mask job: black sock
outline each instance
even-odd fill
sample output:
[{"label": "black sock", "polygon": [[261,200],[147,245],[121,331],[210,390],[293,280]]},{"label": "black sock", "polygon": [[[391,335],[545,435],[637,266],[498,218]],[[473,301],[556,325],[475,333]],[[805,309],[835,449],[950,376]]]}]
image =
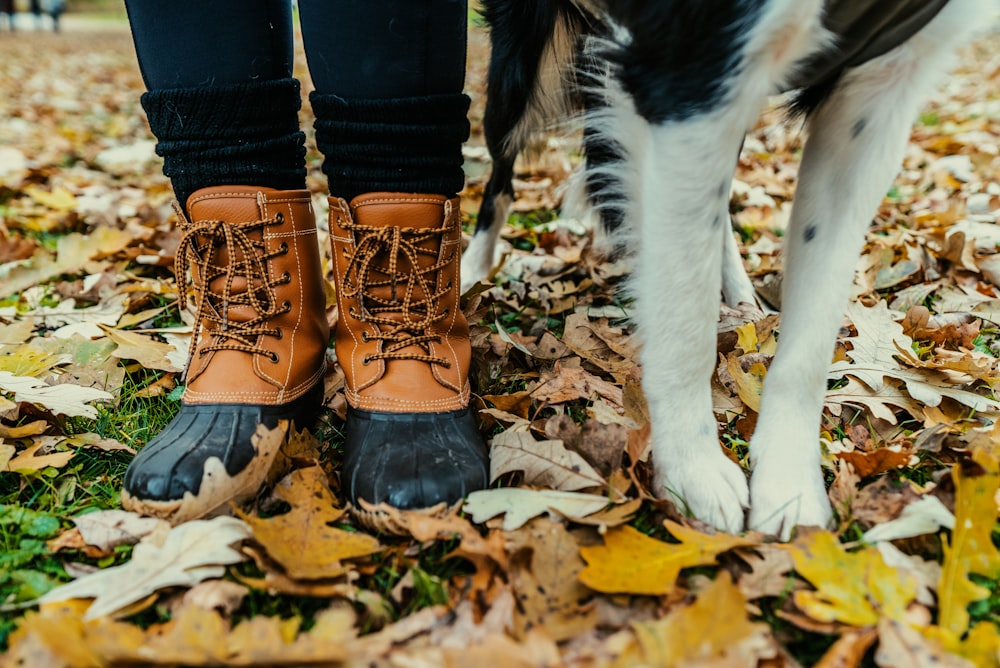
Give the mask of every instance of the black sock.
[{"label": "black sock", "polygon": [[299,128],[297,113],[301,105],[299,81],[289,78],[202,88],[160,89],[145,93],[141,99],[153,133],[157,139],[156,151],[164,160],[163,173],[170,178],[177,198],[184,206],[191,193],[201,188],[224,185],[243,185],[287,189],[305,188],[304,135]]},{"label": "black sock", "polygon": [[398,192],[454,195],[464,188],[462,144],[468,138],[470,129],[468,119],[469,97],[460,93],[386,99],[345,99],[335,95],[312,93],[310,99],[315,116],[316,142],[324,157],[323,171],[327,175],[331,194],[349,200],[358,195],[371,192]]}]

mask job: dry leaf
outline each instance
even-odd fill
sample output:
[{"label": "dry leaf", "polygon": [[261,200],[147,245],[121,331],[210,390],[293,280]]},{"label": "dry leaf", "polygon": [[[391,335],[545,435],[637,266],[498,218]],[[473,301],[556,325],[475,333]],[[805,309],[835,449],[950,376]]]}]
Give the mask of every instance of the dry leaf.
[{"label": "dry leaf", "polygon": [[608,499],[602,496],[553,490],[536,490],[517,488],[503,488],[471,492],[465,501],[464,510],[472,515],[473,522],[482,523],[491,518],[503,514],[504,520],[501,528],[505,531],[512,531],[519,528],[538,515],[555,512],[568,517],[584,517],[604,509],[609,505]]},{"label": "dry leaf", "polygon": [[659,621],[634,623],[633,629],[640,646],[644,665],[670,667],[741,668],[755,668],[761,660],[775,656],[776,652],[767,624],[751,622],[748,618],[745,599],[732,583],[728,573],[723,572],[703,591],[691,605],[673,611]]},{"label": "dry leaf", "polygon": [[112,395],[100,389],[76,386],[68,383],[51,386],[36,378],[15,375],[5,371],[0,371],[0,391],[14,393],[14,401],[31,403],[58,414],[74,417],[97,418],[96,408],[87,404],[96,401],[112,401]]},{"label": "dry leaf", "polygon": [[167,524],[164,520],[142,516],[136,513],[115,509],[87,513],[73,518],[74,523],[86,543],[107,552],[120,545],[130,545],[138,543],[141,539]]},{"label": "dry leaf", "polygon": [[581,554],[587,565],[580,574],[581,582],[598,592],[663,595],[672,591],[681,570],[687,567],[714,564],[718,554],[734,548],[756,544],[754,540],[724,534],[706,535],[667,520],[663,524],[680,543],[674,544],[652,539],[628,525],[611,529],[604,535],[604,546],[581,547]]},{"label": "dry leaf", "polygon": [[162,546],[141,542],[133,550],[131,560],[123,565],[103,569],[52,590],[38,600],[43,603],[85,598],[94,598],[83,619],[88,620],[111,614],[164,588],[181,585],[191,586],[207,579],[220,577],[225,571],[224,566],[246,560],[232,545],[250,537],[250,528],[242,521],[229,517],[218,517],[211,520],[192,521],[174,528],[168,533]]},{"label": "dry leaf", "polygon": [[816,591],[796,591],[793,596],[796,606],[814,620],[825,622],[835,621],[854,626],[874,625],[883,617],[900,620],[904,619],[907,606],[917,597],[917,584],[913,577],[886,565],[879,551],[873,547],[867,547],[852,553],[845,550],[834,535],[826,531],[814,531],[799,539],[790,547],[797,573],[816,587]]},{"label": "dry leaf", "polygon": [[494,437],[491,442],[491,482],[507,472],[523,471],[525,484],[543,486],[558,490],[571,491],[605,485],[605,480],[580,455],[565,448],[562,441],[554,440],[537,441],[527,432],[508,429]]},{"label": "dry leaf", "polygon": [[383,549],[376,538],[365,534],[347,531],[330,526],[345,513],[336,507],[336,500],[329,488],[320,466],[293,471],[273,489],[275,496],[292,506],[288,513],[264,519],[239,513],[252,530],[254,539],[264,547],[270,557],[280,564],[291,578],[310,579],[334,578],[346,572],[344,560],[370,555]]}]

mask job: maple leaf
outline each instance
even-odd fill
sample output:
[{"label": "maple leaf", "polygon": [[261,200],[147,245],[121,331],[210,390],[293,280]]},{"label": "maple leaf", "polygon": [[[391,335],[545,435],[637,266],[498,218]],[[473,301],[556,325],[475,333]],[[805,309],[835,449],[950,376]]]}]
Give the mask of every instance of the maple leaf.
[{"label": "maple leaf", "polygon": [[909,396],[920,403],[930,406],[938,406],[944,397],[949,397],[980,412],[1000,410],[1000,403],[971,391],[956,387],[956,383],[944,372],[930,369],[917,370],[902,366],[895,357],[911,350],[912,339],[903,332],[902,326],[893,320],[884,301],[880,301],[875,307],[867,308],[856,302],[850,304],[846,313],[857,329],[857,336],[846,338],[854,347],[847,353],[853,362],[841,361],[835,362],[829,370],[828,379],[837,380],[846,375],[855,377],[877,393],[887,385],[886,378],[902,381]]},{"label": "maple leaf", "polygon": [[140,542],[133,550],[131,560],[125,564],[97,571],[48,592],[39,601],[44,603],[83,598],[94,598],[84,617],[85,621],[112,614],[166,587],[182,585],[191,586],[206,579],[219,577],[224,574],[226,565],[244,561],[246,557],[231,546],[251,536],[249,528],[243,521],[230,517],[217,517],[211,520],[192,521],[173,528],[166,536],[162,546],[147,542]]},{"label": "maple leaf", "polygon": [[955,521],[951,539],[943,542],[944,554],[940,584],[938,588],[939,608],[939,625],[960,638],[969,627],[968,604],[989,597],[989,590],[972,582],[968,576],[973,573],[995,579],[1000,577],[1000,553],[992,542],[991,536],[997,516],[996,497],[1000,487],[1000,478],[995,460],[985,451],[977,451],[977,459],[989,463],[987,470],[983,475],[967,475],[958,464],[951,470],[956,489]]},{"label": "maple leaf", "polygon": [[274,495],[292,506],[288,513],[265,519],[238,513],[252,529],[254,539],[263,546],[269,556],[282,566],[291,577],[307,579],[334,578],[348,571],[341,561],[372,554],[382,549],[377,539],[365,534],[347,531],[330,526],[346,512],[336,507],[336,502],[320,466],[294,471],[275,487]]},{"label": "maple leaf", "polygon": [[727,572],[723,572],[702,591],[691,605],[673,611],[658,621],[633,623],[633,630],[640,646],[643,657],[642,665],[671,667],[700,666],[743,666],[750,668],[757,666],[760,660],[775,657],[776,650],[767,624],[750,621],[747,614],[747,603]]},{"label": "maple leaf", "polygon": [[526,431],[508,429],[493,438],[491,444],[491,481],[508,472],[523,471],[525,484],[543,486],[558,490],[572,491],[585,488],[606,485],[605,479],[580,455],[565,448],[561,440],[549,440],[537,441]]},{"label": "maple leaf", "polygon": [[675,544],[653,539],[629,526],[620,526],[605,533],[603,546],[582,547],[580,552],[587,565],[580,574],[580,580],[591,589],[599,592],[662,595],[672,591],[681,570],[688,567],[714,564],[718,554],[732,549],[756,544],[756,540],[724,534],[709,535],[698,532],[666,519],[664,526],[680,542]]},{"label": "maple leaf", "polygon": [[855,626],[875,625],[880,618],[903,619],[908,605],[917,597],[917,584],[914,578],[885,564],[881,553],[874,547],[866,547],[855,552],[847,552],[831,532],[816,530],[799,539],[790,547],[797,573],[816,587],[815,591],[796,591],[793,596],[797,607],[813,619],[822,622],[839,622]]},{"label": "maple leaf", "polygon": [[0,391],[10,392],[14,393],[14,401],[31,403],[42,407],[55,413],[75,417],[97,418],[97,410],[88,403],[95,401],[110,401],[114,398],[109,393],[99,389],[68,384],[62,384],[51,386],[36,378],[15,375],[5,371],[0,371]]},{"label": "maple leaf", "polygon": [[511,559],[508,573],[518,604],[514,611],[514,621],[518,637],[533,629],[541,629],[556,641],[566,640],[593,628],[597,622],[597,611],[586,602],[591,592],[579,582],[577,576],[585,565],[579,555],[579,543],[563,524],[539,518],[507,537],[507,549]]}]

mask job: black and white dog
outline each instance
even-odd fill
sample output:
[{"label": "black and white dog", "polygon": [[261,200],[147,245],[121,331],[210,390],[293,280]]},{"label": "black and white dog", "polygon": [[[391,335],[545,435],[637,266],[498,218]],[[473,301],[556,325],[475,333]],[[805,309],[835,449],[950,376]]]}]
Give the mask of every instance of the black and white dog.
[{"label": "black and white dog", "polygon": [[[588,110],[584,138],[588,162],[587,187],[614,247],[633,254],[634,319],[642,344],[643,384],[651,415],[656,494],[677,500],[702,520],[731,533],[748,527],[787,538],[795,525],[827,525],[832,520],[817,445],[827,371],[864,233],[899,168],[913,119],[937,77],[947,71],[954,49],[995,18],[996,0],[482,0],[493,41],[484,129],[495,164],[473,239],[463,258],[462,275],[468,285],[491,271],[495,242],[509,210],[514,159],[532,132],[569,111],[575,95]],[[715,364],[716,324],[721,294],[731,305],[754,298],[729,226],[728,198],[741,142],[771,94],[798,90],[794,105],[807,116],[807,136],[790,225],[786,234],[780,346],[766,379],[760,416],[750,445],[751,479],[720,450],[709,384]]]}]

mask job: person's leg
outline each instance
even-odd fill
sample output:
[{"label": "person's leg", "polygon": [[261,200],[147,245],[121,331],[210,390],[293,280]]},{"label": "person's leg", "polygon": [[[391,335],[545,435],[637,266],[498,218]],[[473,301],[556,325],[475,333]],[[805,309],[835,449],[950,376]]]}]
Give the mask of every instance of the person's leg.
[{"label": "person's leg", "polygon": [[125,507],[180,521],[226,509],[228,503],[256,493],[277,452],[264,450],[252,437],[259,423],[274,426],[282,418],[305,426],[317,415],[329,335],[325,317],[325,298],[310,194],[305,189],[304,138],[296,116],[301,103],[299,84],[292,76],[291,9],[287,0],[215,0],[211,2],[164,3],[159,0],[128,0],[127,4],[138,60],[148,90],[141,100],[179,202],[181,241],[177,251],[176,279],[186,303],[185,277],[190,269],[197,311],[194,338],[187,368],[181,410],[169,425],[143,448],[127,470],[122,497]]},{"label": "person's leg", "polygon": [[461,146],[468,136],[468,97],[463,93],[466,53],[467,6],[465,0],[300,0],[305,50],[316,91],[311,95],[318,149],[322,150],[331,193],[330,225],[340,318],[335,331],[336,355],[345,372],[348,413],[342,484],[350,500],[416,509],[455,501],[488,483],[488,457],[470,407],[468,326],[459,307],[460,213],[457,194],[464,186]]}]

